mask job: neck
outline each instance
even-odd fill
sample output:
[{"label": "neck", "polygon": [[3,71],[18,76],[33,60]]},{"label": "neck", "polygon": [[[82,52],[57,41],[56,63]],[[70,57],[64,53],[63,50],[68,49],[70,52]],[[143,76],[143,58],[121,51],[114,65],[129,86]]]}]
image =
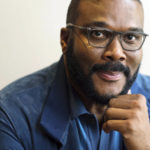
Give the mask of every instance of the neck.
[{"label": "neck", "polygon": [[96,116],[96,117],[99,122],[100,127],[102,127],[103,122],[104,120],[103,121],[104,117],[103,119],[104,115],[104,114],[108,106],[107,105],[103,105],[96,103],[91,100],[86,99],[82,97],[81,99],[83,102],[87,110]]}]

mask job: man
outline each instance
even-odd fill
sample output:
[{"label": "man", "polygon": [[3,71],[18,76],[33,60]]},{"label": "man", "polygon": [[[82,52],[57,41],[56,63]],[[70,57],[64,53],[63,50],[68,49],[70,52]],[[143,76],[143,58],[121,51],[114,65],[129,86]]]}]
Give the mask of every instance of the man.
[{"label": "man", "polygon": [[147,35],[143,31],[144,16],[141,1],[135,0],[72,0],[68,11],[67,20],[67,27],[61,30],[61,42],[63,55],[59,62],[43,70],[19,80],[2,90],[0,94],[0,150],[7,150],[11,149],[16,150],[100,150],[150,150],[150,127],[149,122],[150,78],[139,74],[138,72],[142,58],[142,46]]}]

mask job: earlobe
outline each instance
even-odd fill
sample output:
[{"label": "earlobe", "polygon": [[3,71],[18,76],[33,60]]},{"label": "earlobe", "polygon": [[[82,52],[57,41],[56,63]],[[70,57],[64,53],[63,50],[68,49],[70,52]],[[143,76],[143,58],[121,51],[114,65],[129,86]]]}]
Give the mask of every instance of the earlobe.
[{"label": "earlobe", "polygon": [[65,54],[67,51],[68,42],[69,40],[68,41],[69,37],[69,30],[66,28],[62,28],[61,30],[60,41],[62,49],[63,54]]},{"label": "earlobe", "polygon": [[67,50],[67,46],[66,41],[65,43],[62,39],[61,42],[62,51],[64,54]]}]

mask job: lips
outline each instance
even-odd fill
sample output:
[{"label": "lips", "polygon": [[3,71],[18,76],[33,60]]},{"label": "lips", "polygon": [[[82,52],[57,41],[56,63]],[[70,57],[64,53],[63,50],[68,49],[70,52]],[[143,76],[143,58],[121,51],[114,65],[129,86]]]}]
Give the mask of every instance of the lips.
[{"label": "lips", "polygon": [[118,72],[108,71],[101,71],[97,73],[100,78],[107,81],[116,81],[120,80],[123,74],[122,72]]}]

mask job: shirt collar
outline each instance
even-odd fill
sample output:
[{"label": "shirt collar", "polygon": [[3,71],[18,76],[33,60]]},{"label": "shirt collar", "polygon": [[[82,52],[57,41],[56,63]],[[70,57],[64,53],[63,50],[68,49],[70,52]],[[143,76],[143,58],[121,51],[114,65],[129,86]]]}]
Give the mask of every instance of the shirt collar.
[{"label": "shirt collar", "polygon": [[40,124],[45,131],[53,138],[58,142],[61,144],[63,144],[63,138],[62,138],[69,124],[70,119],[72,119],[79,116],[83,114],[88,114],[88,112],[76,93],[68,82],[66,77],[64,64],[63,59],[62,57],[58,63],[58,65],[55,78],[53,83],[51,87],[51,89],[44,107],[41,117]]},{"label": "shirt collar", "polygon": [[58,64],[56,75],[50,91],[45,105],[43,110],[40,122],[40,124],[45,131],[53,138],[58,142],[62,144],[61,137],[62,137],[65,130],[69,121],[70,116],[69,115],[69,100],[68,102],[69,97],[68,92],[68,88],[66,83],[67,81],[65,73],[64,63],[63,62],[63,58],[61,58]]},{"label": "shirt collar", "polygon": [[80,115],[89,114],[90,114],[87,110],[83,103],[80,99],[78,95],[75,91],[68,82],[69,91],[69,95],[70,101],[69,99],[70,103],[70,108],[72,119],[74,119],[80,116]]}]

